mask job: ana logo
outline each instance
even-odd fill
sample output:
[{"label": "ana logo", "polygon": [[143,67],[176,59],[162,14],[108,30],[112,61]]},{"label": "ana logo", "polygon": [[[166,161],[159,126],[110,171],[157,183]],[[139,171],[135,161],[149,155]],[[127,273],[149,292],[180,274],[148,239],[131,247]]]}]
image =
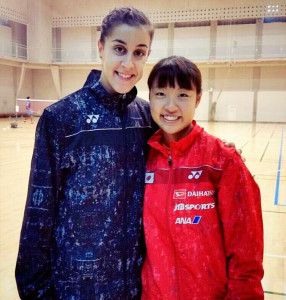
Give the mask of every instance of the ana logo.
[{"label": "ana logo", "polygon": [[173,199],[186,199],[186,189],[177,189],[179,190],[174,190]]},{"label": "ana logo", "polygon": [[88,124],[93,123],[97,123],[98,119],[99,119],[99,115],[88,115],[88,119],[87,117],[86,121]]},{"label": "ana logo", "polygon": [[191,173],[188,177],[189,180],[190,178],[190,180],[194,178],[197,179],[199,179],[203,171],[201,170],[199,171],[191,171]]},{"label": "ana logo", "polygon": [[195,216],[193,219],[193,220],[189,217],[178,217],[175,222],[175,224],[181,224],[179,225],[186,224],[198,224],[200,222],[201,218],[201,216]]},{"label": "ana logo", "polygon": [[146,172],[145,175],[145,183],[154,183],[154,173],[152,172]]}]

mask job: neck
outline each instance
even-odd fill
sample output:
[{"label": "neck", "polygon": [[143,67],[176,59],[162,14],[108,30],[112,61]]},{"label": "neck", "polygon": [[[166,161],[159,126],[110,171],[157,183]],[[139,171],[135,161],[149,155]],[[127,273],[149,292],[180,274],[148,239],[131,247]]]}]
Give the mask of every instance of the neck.
[{"label": "neck", "polygon": [[191,125],[185,128],[179,132],[173,134],[169,134],[163,131],[163,133],[161,141],[162,144],[167,147],[171,147],[170,146],[171,141],[176,142],[180,141],[181,139],[185,137],[192,131],[194,125],[190,124]]}]

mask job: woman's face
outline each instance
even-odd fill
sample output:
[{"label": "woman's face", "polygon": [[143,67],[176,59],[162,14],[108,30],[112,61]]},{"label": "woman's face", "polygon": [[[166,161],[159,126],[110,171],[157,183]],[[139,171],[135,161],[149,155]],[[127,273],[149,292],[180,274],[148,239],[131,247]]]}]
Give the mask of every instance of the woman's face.
[{"label": "woman's face", "polygon": [[99,52],[102,59],[102,71],[100,81],[106,90],[111,94],[116,93],[124,94],[130,91],[141,78],[143,74],[143,69],[149,55],[151,42],[150,35],[147,29],[143,26],[137,27],[124,24],[114,28],[111,35],[106,37],[103,45],[99,40],[98,44]]},{"label": "woman's face", "polygon": [[195,111],[199,104],[201,99],[201,93],[197,94],[195,87],[193,85],[191,90],[181,88],[176,81],[175,87],[168,86],[164,88],[157,87],[155,82],[150,91],[150,105],[152,118],[164,132],[163,135],[165,145],[169,146],[170,141],[178,141],[189,133],[192,128],[192,123]]}]

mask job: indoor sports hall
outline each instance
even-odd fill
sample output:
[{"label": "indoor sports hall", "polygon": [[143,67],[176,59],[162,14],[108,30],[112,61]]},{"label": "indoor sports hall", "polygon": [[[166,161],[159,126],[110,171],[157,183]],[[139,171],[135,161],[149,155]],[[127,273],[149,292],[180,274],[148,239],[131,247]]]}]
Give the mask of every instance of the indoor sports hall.
[{"label": "indoor sports hall", "polygon": [[[222,0],[168,0],[149,1],[113,0],[0,0],[0,300],[19,300],[14,274],[27,191],[36,127],[44,108],[82,87],[91,69],[101,69],[101,62],[97,47],[103,17],[114,7],[133,6],[144,11],[154,25],[155,31],[151,53],[145,66],[143,77],[137,85],[138,95],[147,100],[148,96],[147,78],[153,65],[160,59],[172,55],[182,55],[196,63],[201,70],[203,82],[203,97],[194,118],[206,131],[236,145],[241,150],[247,166],[260,187],[264,228],[264,277],[262,281],[265,299],[286,300],[286,23],[286,0],[240,0],[236,1]],[[30,101],[31,119],[27,114],[26,108],[27,96]],[[94,122],[91,115],[89,122]]]}]

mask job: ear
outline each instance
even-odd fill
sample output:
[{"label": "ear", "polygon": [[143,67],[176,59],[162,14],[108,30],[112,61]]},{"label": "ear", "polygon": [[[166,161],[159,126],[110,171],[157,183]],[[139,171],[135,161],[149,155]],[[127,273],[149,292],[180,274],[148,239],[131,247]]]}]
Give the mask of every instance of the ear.
[{"label": "ear", "polygon": [[100,56],[101,60],[103,55],[104,45],[100,42],[102,41],[98,40],[98,49]]},{"label": "ear", "polygon": [[200,103],[202,95],[202,91],[201,90],[200,94],[197,95],[196,102],[196,107],[195,105],[196,109]]}]

